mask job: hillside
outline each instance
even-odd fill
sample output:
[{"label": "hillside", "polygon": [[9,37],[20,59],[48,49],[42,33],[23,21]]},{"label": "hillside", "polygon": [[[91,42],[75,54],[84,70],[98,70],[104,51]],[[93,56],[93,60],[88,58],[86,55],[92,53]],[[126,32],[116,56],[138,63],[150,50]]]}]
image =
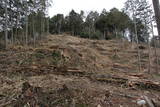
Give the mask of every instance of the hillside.
[{"label": "hillside", "polygon": [[[132,44],[124,40],[94,40],[84,39],[63,34],[64,35],[51,35],[45,38],[45,40],[39,42],[38,46],[36,48],[30,47],[14,46],[7,50],[0,50],[0,69],[1,73],[0,78],[0,107],[69,107],[137,107],[137,101],[145,100],[146,96],[150,100],[151,100],[158,106],[158,102],[160,102],[160,74],[156,74],[156,65],[155,60],[154,49],[151,49],[151,57],[152,61],[151,66],[151,71],[152,72],[148,73],[148,48],[145,44],[138,47],[134,44]],[[139,73],[138,66],[137,53],[137,49],[140,48],[141,52],[142,71]],[[160,53],[160,49],[156,52]]]}]

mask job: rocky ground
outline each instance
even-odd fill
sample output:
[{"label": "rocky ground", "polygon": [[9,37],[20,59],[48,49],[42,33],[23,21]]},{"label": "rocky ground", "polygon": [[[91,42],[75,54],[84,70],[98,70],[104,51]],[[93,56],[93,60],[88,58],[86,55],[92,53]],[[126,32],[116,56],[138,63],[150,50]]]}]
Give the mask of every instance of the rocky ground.
[{"label": "rocky ground", "polygon": [[[160,101],[160,74],[156,71],[160,69],[160,64],[156,67],[154,51],[154,48],[151,49],[151,70],[149,74],[148,69],[148,47],[144,45],[137,46],[136,44],[132,44],[126,41],[122,40],[111,40],[107,41],[103,40],[91,40],[74,37],[63,34],[64,35],[52,35],[48,36],[45,40],[39,42],[38,46],[36,48],[23,46],[13,46],[6,50],[1,50],[0,53],[0,107],[136,107],[144,103],[144,106],[155,107],[160,107],[159,103]],[[138,68],[137,52],[137,48],[139,48],[141,52],[141,56],[142,68],[140,72]],[[158,49],[157,53],[160,53],[160,50]]]}]

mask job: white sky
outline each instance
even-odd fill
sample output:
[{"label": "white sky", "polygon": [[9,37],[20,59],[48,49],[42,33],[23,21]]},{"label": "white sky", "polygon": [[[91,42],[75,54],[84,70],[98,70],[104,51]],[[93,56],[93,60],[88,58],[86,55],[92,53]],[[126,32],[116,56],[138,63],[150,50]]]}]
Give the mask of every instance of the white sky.
[{"label": "white sky", "polygon": [[[122,9],[124,6],[125,1],[128,1],[126,0],[52,0],[53,3],[49,10],[49,16],[51,16],[52,18],[52,16],[57,14],[60,13],[65,15],[69,15],[68,14],[73,8],[76,12],[80,12],[80,10],[84,10],[85,12],[86,13],[87,13],[92,10],[96,10],[96,11],[100,12],[105,8],[108,12],[111,8],[115,7],[119,9]],[[150,2],[153,0],[147,0]]]},{"label": "white sky", "polygon": [[49,14],[51,17],[56,14],[59,13],[64,13],[62,14],[67,15],[73,8],[76,12],[80,12],[80,10],[85,10],[83,11],[88,12],[92,10],[97,10],[95,11],[101,12],[103,9],[104,8],[107,10],[109,10],[114,7],[119,8],[119,9],[123,8],[124,4],[124,2],[127,0],[53,0],[53,2],[52,6],[49,10]]}]

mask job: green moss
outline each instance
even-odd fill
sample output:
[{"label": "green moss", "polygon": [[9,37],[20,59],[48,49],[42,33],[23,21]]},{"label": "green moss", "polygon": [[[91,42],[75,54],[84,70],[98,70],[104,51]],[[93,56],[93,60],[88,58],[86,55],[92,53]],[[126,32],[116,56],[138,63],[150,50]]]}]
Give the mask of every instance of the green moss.
[{"label": "green moss", "polygon": [[52,63],[56,65],[57,65],[61,62],[62,56],[60,52],[61,51],[53,51],[52,56],[51,54],[52,58]]},{"label": "green moss", "polygon": [[52,56],[53,59],[60,59],[61,57],[61,55],[60,51],[53,51]]},{"label": "green moss", "polygon": [[86,104],[76,104],[76,107],[90,107]]},{"label": "green moss", "polygon": [[43,59],[45,58],[45,55],[42,53],[35,53],[34,55],[36,58]]}]

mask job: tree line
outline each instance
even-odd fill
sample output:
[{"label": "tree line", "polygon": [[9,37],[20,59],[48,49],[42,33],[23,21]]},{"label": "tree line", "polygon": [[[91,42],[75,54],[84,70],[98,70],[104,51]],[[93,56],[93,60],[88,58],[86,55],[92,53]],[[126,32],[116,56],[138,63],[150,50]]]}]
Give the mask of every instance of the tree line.
[{"label": "tree line", "polygon": [[132,21],[129,17],[124,11],[120,11],[116,8],[112,8],[108,13],[104,8],[101,14],[96,11],[92,11],[86,16],[84,15],[84,11],[82,11],[79,13],[78,13],[73,10],[69,13],[69,15],[64,17],[64,15],[62,14],[58,14],[50,18],[50,33],[54,33],[59,34],[65,32],[72,34],[70,35],[79,36],[84,38],[97,39],[111,39],[113,38],[122,36],[122,33],[126,33],[124,32],[128,29],[126,28],[130,29],[130,25]]},{"label": "tree line", "polygon": [[[155,18],[154,17],[152,9],[150,4],[145,0],[129,0],[125,3],[125,7],[121,10],[116,9],[118,8],[114,8],[107,12],[104,8],[100,14],[96,11],[91,11],[86,17],[84,14],[84,10],[79,13],[78,13],[73,10],[66,16],[62,14],[58,14],[50,18],[50,33],[55,34],[53,33],[59,34],[64,32],[68,32],[72,35],[76,36],[76,35],[84,38],[99,39],[104,39],[121,38],[125,38],[131,41],[136,41],[143,42],[147,43],[149,40],[151,36],[150,35],[152,31],[152,26],[151,26]],[[136,32],[135,29],[135,23],[136,25]],[[136,38],[136,34],[137,32],[137,36]]]},{"label": "tree line", "polygon": [[49,34],[49,25],[48,8],[50,5],[50,1],[48,0],[1,0],[0,5],[0,34],[1,44],[2,42],[5,47],[10,44],[24,44],[28,45],[32,43],[35,44],[36,40],[41,38],[48,32]]},{"label": "tree line", "polygon": [[[153,23],[155,19],[159,22],[158,18],[154,18],[154,15],[150,4],[145,0],[126,0],[125,7],[121,10],[114,8],[107,12],[104,8],[100,14],[96,11],[91,11],[86,17],[83,10],[79,14],[73,10],[66,17],[62,14],[58,14],[49,19],[48,14],[48,8],[52,2],[49,0],[1,0],[0,7],[0,40],[5,43],[5,48],[9,43],[13,44],[17,43],[22,44],[31,44],[31,43],[35,44],[36,40],[41,39],[45,35],[49,33],[54,34],[54,33],[59,34],[65,32],[69,33],[75,36],[77,35],[84,38],[97,39],[102,39],[123,38],[127,39],[133,42],[143,42],[147,43],[151,37],[152,32],[153,28]],[[152,41],[159,39],[153,35]],[[155,16],[158,16],[160,12],[156,12]],[[155,5],[157,6],[156,1],[157,0],[153,0]],[[159,10],[159,8],[154,8],[155,10]],[[154,43],[151,44],[154,45]],[[136,32],[135,30],[136,27]]]}]

